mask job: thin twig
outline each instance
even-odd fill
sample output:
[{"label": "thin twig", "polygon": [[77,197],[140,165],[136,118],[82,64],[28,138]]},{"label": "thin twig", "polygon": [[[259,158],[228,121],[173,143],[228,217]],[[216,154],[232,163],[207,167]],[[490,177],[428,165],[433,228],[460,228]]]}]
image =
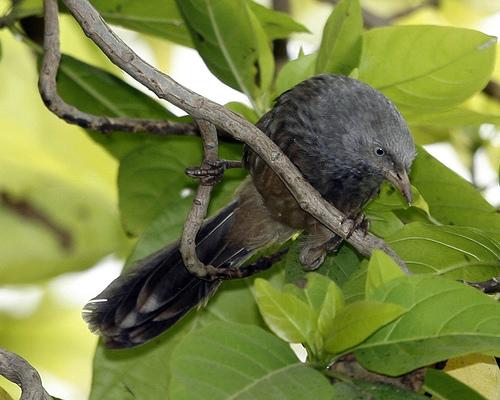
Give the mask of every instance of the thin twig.
[{"label": "thin twig", "polygon": [[121,131],[121,132],[148,133],[163,135],[179,134],[184,135],[198,135],[197,126],[193,123],[183,123],[174,121],[142,119],[123,117],[114,117],[98,116],[83,112],[63,100],[58,94],[56,78],[61,59],[59,39],[58,6],[56,2],[46,1],[44,5],[45,18],[44,51],[38,86],[41,96],[47,108],[59,117],[67,122],[90,130],[102,132]]},{"label": "thin twig", "polygon": [[[213,184],[205,184],[200,180],[196,195],[193,200],[193,204],[184,224],[180,246],[180,250],[184,264],[188,271],[200,278],[204,278],[211,274],[216,268],[210,265],[204,265],[198,258],[196,252],[196,243],[195,239],[206,215],[208,207]],[[218,147],[217,132],[215,127],[212,123],[202,120],[197,120],[203,142],[204,158],[201,168],[209,168],[211,162],[216,162],[218,158]]]},{"label": "thin twig", "polygon": [[22,391],[21,400],[52,400],[52,398],[45,390],[42,385],[41,379],[38,373],[26,360],[19,356],[3,349],[0,349],[0,375],[21,387]]},{"label": "thin twig", "polygon": [[[67,8],[81,26],[86,35],[97,44],[108,58],[116,65],[156,94],[160,98],[164,99],[182,109],[197,120],[205,120],[228,132],[237,139],[244,142],[266,162],[287,186],[301,207],[333,232],[345,237],[349,234],[349,226],[341,225],[345,219],[344,215],[324,199],[302,176],[296,167],[283,153],[277,145],[256,127],[238,115],[218,104],[186,88],[144,61],[112,31],[92,5],[86,0],[62,0]],[[357,229],[347,240],[362,254],[368,256],[375,249],[382,249],[396,260],[403,270],[407,271],[405,264],[397,255],[382,239]],[[45,0],[45,2],[54,4],[56,0]]]}]

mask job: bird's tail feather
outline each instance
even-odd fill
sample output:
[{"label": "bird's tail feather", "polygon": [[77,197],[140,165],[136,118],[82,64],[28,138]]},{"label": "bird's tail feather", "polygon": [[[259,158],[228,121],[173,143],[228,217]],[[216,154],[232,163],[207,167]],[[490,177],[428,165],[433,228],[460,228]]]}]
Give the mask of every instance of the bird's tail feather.
[{"label": "bird's tail feather", "polygon": [[[179,243],[175,243],[140,261],[133,267],[115,280],[100,294],[85,306],[83,315],[91,330],[102,336],[107,347],[120,348],[131,347],[142,344],[170,327],[191,309],[201,303],[215,292],[221,281],[210,281],[199,279],[188,272],[183,263],[179,248]],[[201,261],[219,268],[228,268],[248,257],[250,251],[245,248],[231,246],[225,237],[234,222],[234,214],[239,202],[236,200],[204,224],[197,236],[197,254]]]}]

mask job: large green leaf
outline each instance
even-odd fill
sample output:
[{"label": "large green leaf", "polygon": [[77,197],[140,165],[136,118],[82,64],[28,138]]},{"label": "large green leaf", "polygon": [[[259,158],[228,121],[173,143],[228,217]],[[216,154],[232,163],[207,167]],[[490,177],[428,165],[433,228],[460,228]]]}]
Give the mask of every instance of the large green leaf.
[{"label": "large green leaf", "polygon": [[288,292],[282,292],[272,287],[270,283],[262,278],[255,281],[255,298],[262,316],[271,330],[279,337],[291,343],[307,343],[311,346],[314,342],[314,333],[316,326],[316,322],[317,314],[311,306],[297,297],[293,294]]},{"label": "large green leaf", "polygon": [[[197,186],[197,182],[185,174],[186,167],[200,165],[202,154],[200,139],[191,137],[168,137],[161,143],[142,146],[131,152],[121,160],[118,179],[119,193],[119,202],[122,219],[127,232],[135,234],[139,233],[159,215],[164,209],[166,214],[171,206],[176,212],[175,217],[184,218],[192,202],[193,194]],[[215,205],[219,207],[229,201],[242,177],[243,171],[234,170],[228,172],[222,182],[214,188],[212,210]],[[232,144],[227,144],[221,147],[221,158],[232,159],[238,158],[242,147]]]},{"label": "large green leaf", "polygon": [[440,222],[446,225],[458,225],[478,228],[486,232],[495,240],[500,241],[500,215],[481,195],[472,185],[439,162],[423,149],[419,147],[417,157],[413,164],[410,177],[413,185],[418,189],[428,204],[431,215]]},{"label": "large green leaf", "polygon": [[407,113],[405,116],[408,123],[413,126],[427,126],[451,128],[452,127],[475,126],[485,123],[500,125],[500,115],[484,113],[482,113],[463,107],[458,107],[450,109],[436,112],[430,112],[410,114]]},{"label": "large green leaf", "polygon": [[[178,119],[157,102],[137,89],[131,86],[112,74],[68,56],[63,56],[58,75],[58,90],[61,96],[69,103],[83,111],[97,115],[113,117],[121,116],[156,119],[176,120]],[[93,132],[89,132],[90,136],[114,156],[120,158],[136,147],[148,143],[159,143],[162,139],[156,136],[134,133],[115,132],[106,134]]]},{"label": "large green leaf", "polygon": [[149,0],[144,2],[117,0],[93,0],[92,3],[108,23],[119,25],[132,30],[164,38],[185,46],[193,46],[189,34],[182,18],[179,13],[175,0]]},{"label": "large green leaf", "polygon": [[392,280],[400,277],[404,275],[401,269],[391,257],[384,252],[378,249],[373,251],[368,266],[365,292],[369,295],[377,288],[387,283]]},{"label": "large green leaf", "polygon": [[[212,73],[228,85],[245,93],[254,103],[267,88],[261,86],[260,77],[272,73],[262,62],[262,54],[266,51],[259,37],[259,33],[251,19],[253,11],[246,0],[177,0],[178,7],[189,29],[194,43],[198,51]],[[270,47],[266,42],[268,52]]]},{"label": "large green leaf", "polygon": [[355,352],[357,359],[367,368],[373,371],[393,376],[402,374],[423,366],[446,359],[474,352],[483,352],[500,355],[500,304],[493,299],[475,289],[453,281],[438,277],[426,275],[414,275],[396,279],[379,288],[370,296],[371,300],[398,304],[410,310],[397,320],[384,327],[368,338]]},{"label": "large green leaf", "polygon": [[195,399],[199,398],[244,400],[269,398],[282,400],[331,399],[332,389],[327,379],[319,372],[298,361],[296,357],[288,345],[262,329],[254,326],[228,323],[215,323],[186,336],[174,351],[170,363],[172,370],[172,379],[169,393],[172,400]]},{"label": "large green leaf", "polygon": [[495,38],[476,31],[458,28],[433,26],[395,26],[370,30],[364,34],[364,48],[359,69],[359,78],[380,90],[395,102],[403,112],[434,112],[452,107],[461,103],[484,86],[492,73],[495,57]]},{"label": "large green leaf", "polygon": [[389,245],[402,257],[413,272],[426,273],[435,273],[455,279],[462,279],[468,281],[479,281],[489,279],[500,274],[500,244],[477,229],[451,226],[438,226],[419,223],[406,224],[400,231],[386,239]]},{"label": "large green leaf", "polygon": [[356,302],[349,304],[339,310],[332,324],[333,330],[328,333],[325,343],[325,349],[329,352],[335,354],[344,351],[357,345],[383,326],[396,319],[404,313],[406,309],[397,304],[383,303],[365,300],[361,300]]},{"label": "large green leaf", "polygon": [[321,43],[319,50],[315,69],[316,73],[338,73],[346,75],[359,65],[362,47],[362,42],[363,22],[359,0],[343,0],[338,3],[328,19],[324,28]]}]

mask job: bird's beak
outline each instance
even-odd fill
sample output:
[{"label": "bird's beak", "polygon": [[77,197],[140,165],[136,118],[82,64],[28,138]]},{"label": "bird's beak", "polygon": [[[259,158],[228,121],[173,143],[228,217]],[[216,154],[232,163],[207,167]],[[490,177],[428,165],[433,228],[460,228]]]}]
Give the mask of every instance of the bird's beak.
[{"label": "bird's beak", "polygon": [[387,170],[385,174],[385,178],[394,185],[405,198],[408,202],[408,204],[411,204],[412,200],[411,184],[407,172],[403,169],[397,171],[391,170]]}]

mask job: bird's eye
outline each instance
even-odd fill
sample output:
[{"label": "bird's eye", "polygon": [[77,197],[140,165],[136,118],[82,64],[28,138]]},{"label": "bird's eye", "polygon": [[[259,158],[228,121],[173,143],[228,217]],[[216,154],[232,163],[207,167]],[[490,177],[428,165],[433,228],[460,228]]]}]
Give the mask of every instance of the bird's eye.
[{"label": "bird's eye", "polygon": [[375,154],[378,156],[383,156],[385,153],[384,149],[380,147],[377,147],[375,150]]}]

